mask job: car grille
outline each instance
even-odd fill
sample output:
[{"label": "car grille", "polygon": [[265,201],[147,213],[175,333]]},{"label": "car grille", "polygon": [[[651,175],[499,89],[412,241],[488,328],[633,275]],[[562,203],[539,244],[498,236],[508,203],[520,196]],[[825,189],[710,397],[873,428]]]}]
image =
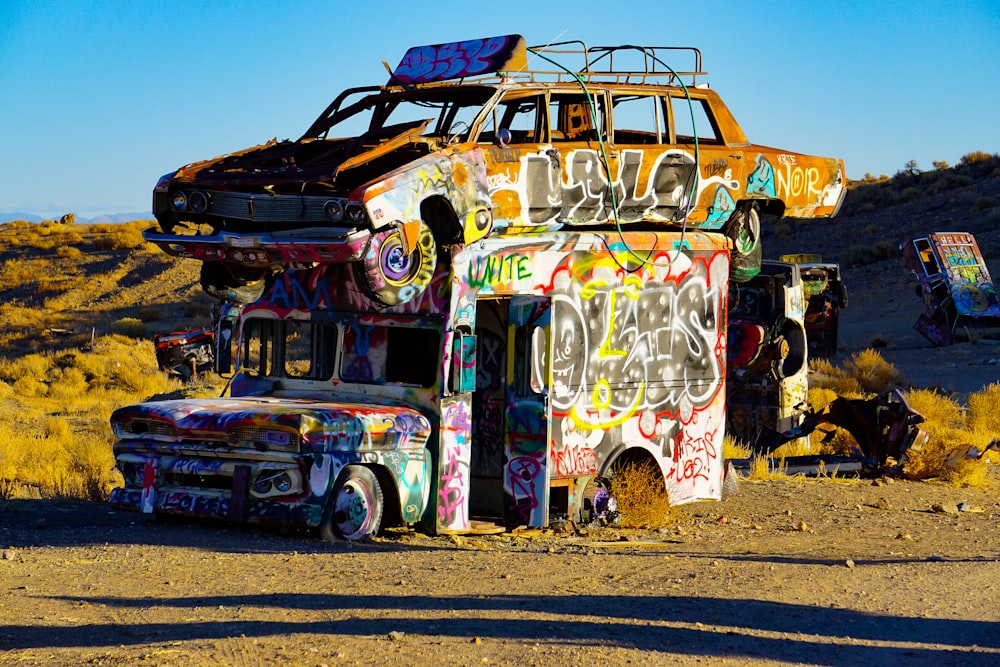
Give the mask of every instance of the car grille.
[{"label": "car grille", "polygon": [[305,222],[330,223],[324,214],[324,204],[332,198],[327,197],[284,195],[270,196],[212,192],[209,197],[211,202],[208,213],[219,217],[260,222]]}]

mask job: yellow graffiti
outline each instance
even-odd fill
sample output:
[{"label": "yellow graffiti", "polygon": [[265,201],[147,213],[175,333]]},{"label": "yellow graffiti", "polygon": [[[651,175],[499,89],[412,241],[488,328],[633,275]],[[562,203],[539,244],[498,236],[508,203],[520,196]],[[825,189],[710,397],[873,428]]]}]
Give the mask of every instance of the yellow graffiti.
[{"label": "yellow graffiti", "polygon": [[[600,348],[600,358],[615,357],[624,357],[628,355],[628,350],[619,350],[611,348],[612,337],[615,330],[615,316],[617,312],[616,303],[618,298],[619,290],[608,290],[606,293],[609,299],[607,310],[608,316],[605,339]],[[643,283],[639,277],[633,275],[625,277],[621,292],[624,296],[633,301],[638,301],[641,295]]]},{"label": "yellow graffiti", "polygon": [[784,169],[775,169],[775,174],[777,178],[777,188],[779,192],[784,192],[793,197],[805,196],[809,199],[823,195],[820,187],[821,175],[819,168],[813,167],[802,168],[789,161],[784,161]]},{"label": "yellow graffiti", "polygon": [[[585,419],[586,415],[581,415],[578,410],[578,406],[574,405],[571,409],[570,416],[576,426],[582,429],[589,430],[600,429],[605,430],[619,426],[623,424],[635,415],[643,401],[645,385],[642,381],[637,388],[636,395],[632,404],[613,419],[607,420],[589,421]],[[607,381],[602,379],[595,386],[592,396],[594,405],[598,410],[607,409],[610,404],[612,392],[610,386]],[[599,390],[604,398],[598,396]]]}]

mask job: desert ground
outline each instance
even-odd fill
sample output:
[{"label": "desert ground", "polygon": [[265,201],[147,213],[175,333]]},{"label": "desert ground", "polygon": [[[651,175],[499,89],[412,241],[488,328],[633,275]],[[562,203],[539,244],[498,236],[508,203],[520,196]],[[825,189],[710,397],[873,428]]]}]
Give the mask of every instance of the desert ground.
[{"label": "desert ground", "polygon": [[156,522],[144,516],[113,512],[98,503],[8,500],[0,517],[0,665],[275,665],[455,664],[580,665],[584,664],[935,665],[1000,664],[1000,530],[1000,504],[993,490],[955,488],[931,482],[788,480],[740,483],[739,491],[720,502],[685,506],[677,527],[650,532],[605,529],[582,534],[541,533],[438,537],[396,531],[365,544],[325,543],[310,536],[216,526]]},{"label": "desert ground", "polygon": [[[439,537],[397,530],[366,544],[325,543],[310,535],[213,525],[157,522],[146,516],[112,511],[100,503],[41,500],[0,501],[0,665],[273,665],[455,664],[580,665],[584,664],[933,665],[1000,664],[1000,501],[995,468],[988,488],[956,488],[932,481],[788,479],[762,482],[740,481],[739,490],[718,502],[682,506],[676,526],[656,531],[603,530]],[[982,340],[934,350],[911,329],[921,304],[856,288],[842,323],[842,357],[867,346],[874,337],[887,342],[881,352],[916,386],[937,386],[961,396],[997,380],[1000,346]],[[856,285],[883,283],[862,268],[846,275]]]}]

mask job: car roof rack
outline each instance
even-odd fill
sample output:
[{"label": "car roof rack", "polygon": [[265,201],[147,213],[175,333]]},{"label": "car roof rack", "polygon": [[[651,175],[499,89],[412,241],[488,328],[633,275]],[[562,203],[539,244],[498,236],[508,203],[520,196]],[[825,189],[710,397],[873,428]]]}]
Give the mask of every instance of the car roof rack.
[{"label": "car roof rack", "polygon": [[[671,85],[683,84],[693,86],[698,85],[698,77],[705,77],[708,73],[703,70],[701,51],[695,47],[621,45],[588,47],[583,41],[567,41],[529,48],[528,68],[521,72],[506,72],[507,79],[518,79],[526,77],[533,81],[547,79],[552,76],[556,82],[576,80],[575,74],[587,82],[635,83],[639,84],[652,83]],[[690,69],[677,70],[667,63],[667,56],[675,56],[679,52],[686,53],[691,59],[692,65]],[[564,65],[569,70],[545,69],[533,67],[540,57],[550,64]]]},{"label": "car roof rack", "polygon": [[[396,68],[390,71],[388,86],[433,86],[446,82],[452,83],[523,82],[533,83],[594,82],[626,84],[698,85],[698,77],[708,76],[703,69],[701,51],[694,47],[621,45],[588,47],[582,40],[559,42],[527,48],[521,35],[507,35],[496,37],[417,47],[408,50]],[[692,61],[691,67],[679,70],[666,63],[667,56],[676,57],[679,51]]]}]

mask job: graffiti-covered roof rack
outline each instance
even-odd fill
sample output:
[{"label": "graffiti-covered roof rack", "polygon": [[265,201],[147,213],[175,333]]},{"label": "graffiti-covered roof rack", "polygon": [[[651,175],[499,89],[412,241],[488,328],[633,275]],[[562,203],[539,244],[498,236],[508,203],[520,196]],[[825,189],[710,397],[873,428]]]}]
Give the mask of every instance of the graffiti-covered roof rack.
[{"label": "graffiti-covered roof rack", "polygon": [[[589,47],[586,43],[577,40],[527,47],[524,38],[518,34],[447,44],[414,47],[408,50],[392,74],[388,84],[421,84],[474,77],[498,78],[507,81],[540,82],[571,82],[581,80],[588,82],[675,85],[698,85],[698,77],[708,76],[703,69],[701,51],[694,47],[621,45]],[[678,69],[670,62],[679,55],[690,62],[690,66]]]}]

